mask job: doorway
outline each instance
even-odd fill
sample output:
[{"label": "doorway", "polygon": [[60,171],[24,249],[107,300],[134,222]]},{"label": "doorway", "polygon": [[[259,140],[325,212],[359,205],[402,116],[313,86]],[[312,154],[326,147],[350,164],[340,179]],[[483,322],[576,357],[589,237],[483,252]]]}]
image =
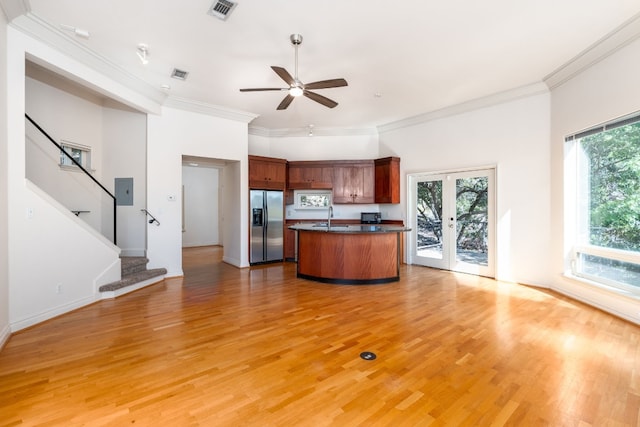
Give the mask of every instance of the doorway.
[{"label": "doorway", "polygon": [[410,201],[409,216],[411,223],[409,263],[442,269],[491,277],[495,277],[495,168],[427,174],[414,174],[409,176]]}]

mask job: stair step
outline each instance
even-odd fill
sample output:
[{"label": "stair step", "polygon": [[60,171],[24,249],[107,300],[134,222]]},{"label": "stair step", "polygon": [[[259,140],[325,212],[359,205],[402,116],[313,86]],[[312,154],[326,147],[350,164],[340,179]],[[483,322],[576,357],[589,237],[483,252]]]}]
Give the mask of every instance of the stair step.
[{"label": "stair step", "polygon": [[149,261],[146,257],[121,257],[121,273],[123,277],[134,273],[141,272],[146,270],[146,266]]},{"label": "stair step", "polygon": [[121,280],[100,286],[99,291],[102,292],[106,292],[115,291],[119,289],[139,283],[152,278],[160,276],[164,276],[168,271],[164,268],[157,268],[155,269],[145,270],[132,273],[122,276]]}]

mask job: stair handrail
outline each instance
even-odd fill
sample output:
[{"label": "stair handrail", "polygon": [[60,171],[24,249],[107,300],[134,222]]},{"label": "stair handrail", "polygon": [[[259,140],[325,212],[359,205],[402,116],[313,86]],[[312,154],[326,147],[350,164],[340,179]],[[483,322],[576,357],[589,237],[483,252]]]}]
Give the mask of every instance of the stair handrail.
[{"label": "stair handrail", "polygon": [[86,175],[95,183],[105,192],[112,198],[113,202],[113,227],[114,233],[113,235],[114,239],[113,244],[117,245],[116,211],[117,207],[116,201],[116,197],[102,184],[91,174],[72,156],[59,144],[39,125],[25,113],[26,119],[30,122],[52,143],[82,171]]},{"label": "stair handrail", "polygon": [[160,222],[146,209],[144,208],[140,211],[143,212],[151,218],[148,222],[151,224],[155,223],[157,225],[155,226],[160,226]]}]

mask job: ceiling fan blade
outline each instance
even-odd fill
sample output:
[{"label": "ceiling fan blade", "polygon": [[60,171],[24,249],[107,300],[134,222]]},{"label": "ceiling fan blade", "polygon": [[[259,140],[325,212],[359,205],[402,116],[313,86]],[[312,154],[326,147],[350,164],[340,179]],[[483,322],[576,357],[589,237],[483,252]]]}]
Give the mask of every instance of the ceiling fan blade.
[{"label": "ceiling fan blade", "polygon": [[330,99],[316,93],[307,90],[303,90],[303,95],[329,108],[333,108],[338,105],[338,103]]},{"label": "ceiling fan blade", "polygon": [[278,110],[283,110],[287,108],[291,103],[293,101],[294,97],[290,95],[287,95],[278,106],[277,109]]},{"label": "ceiling fan blade", "polygon": [[295,85],[295,79],[290,75],[288,71],[281,67],[271,66],[271,67],[281,79],[291,86]]},{"label": "ceiling fan blade", "polygon": [[335,79],[320,81],[309,83],[304,85],[305,89],[321,89],[326,88],[341,87],[349,85],[345,79],[339,78],[340,79]]},{"label": "ceiling fan blade", "polygon": [[262,91],[281,91],[285,90],[286,91],[290,89],[286,88],[245,88],[243,89],[239,89],[241,93],[242,92]]}]

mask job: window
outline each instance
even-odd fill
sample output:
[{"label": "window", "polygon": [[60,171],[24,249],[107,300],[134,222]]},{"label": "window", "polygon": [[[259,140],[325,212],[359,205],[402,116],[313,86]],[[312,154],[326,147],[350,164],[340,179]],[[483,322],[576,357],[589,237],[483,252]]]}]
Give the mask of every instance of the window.
[{"label": "window", "polygon": [[331,204],[331,193],[324,191],[316,191],[311,190],[307,191],[295,191],[295,205],[296,209],[327,209]]},{"label": "window", "polygon": [[572,187],[576,196],[574,221],[569,226],[575,224],[572,266],[572,274],[640,296],[640,116],[634,116],[597,127],[567,138],[568,147],[575,157],[575,182]]},{"label": "window", "polygon": [[63,140],[60,144],[64,151],[61,150],[60,155],[60,162],[59,164],[62,169],[74,170],[78,170],[77,166],[71,159],[71,157],[89,172],[90,170],[91,148],[89,147]]}]

